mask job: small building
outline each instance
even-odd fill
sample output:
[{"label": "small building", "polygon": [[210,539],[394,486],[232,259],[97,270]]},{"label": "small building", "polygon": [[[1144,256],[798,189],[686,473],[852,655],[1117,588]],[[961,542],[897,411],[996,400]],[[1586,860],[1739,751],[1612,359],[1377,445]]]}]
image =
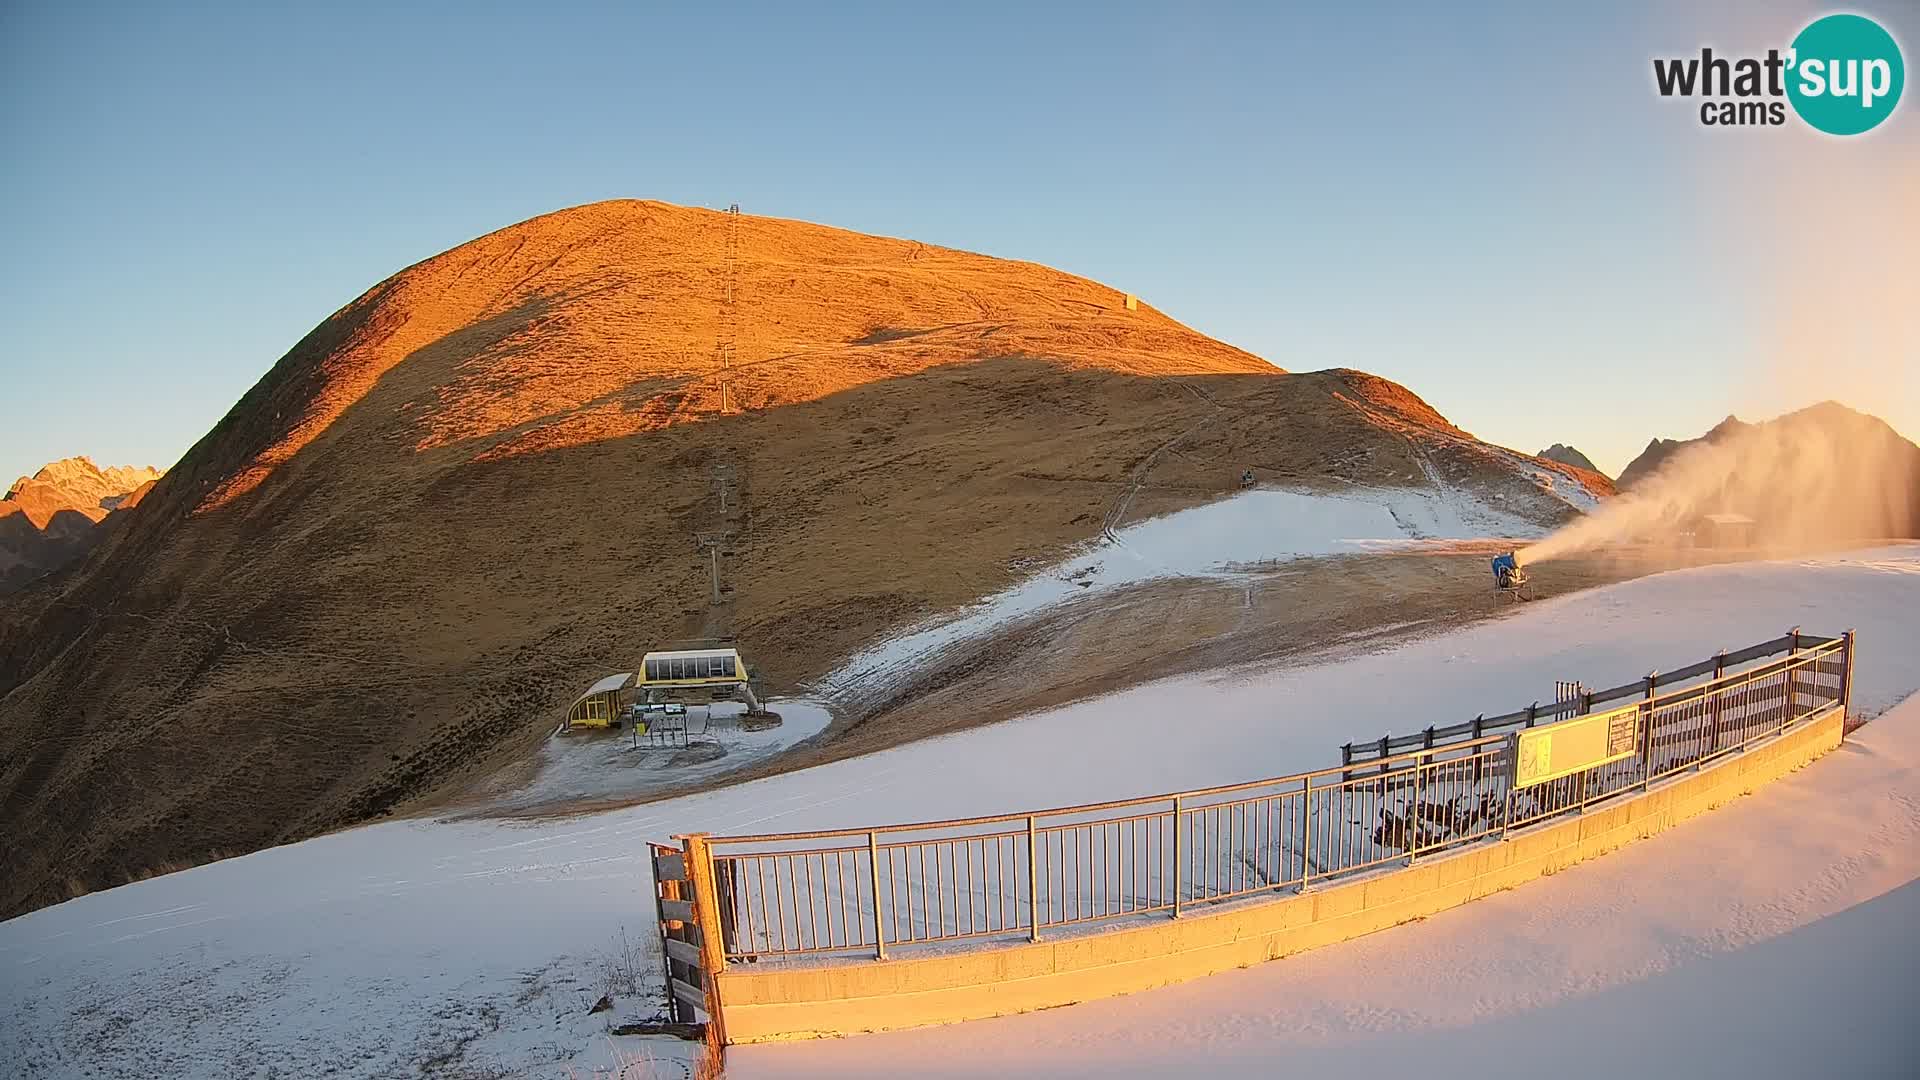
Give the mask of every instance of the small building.
[{"label": "small building", "polygon": [[1754,546],[1757,530],[1757,524],[1754,519],[1745,515],[1730,512],[1704,515],[1695,529],[1697,544],[1717,548],[1746,548]]},{"label": "small building", "polygon": [[569,707],[563,729],[568,730],[578,727],[591,728],[608,728],[616,725],[622,709],[622,695],[635,683],[635,672],[610,674],[597,681],[576,699]]},{"label": "small building", "polygon": [[645,702],[685,698],[727,699],[738,695],[744,697],[751,713],[760,714],[760,707],[751,690],[747,670],[737,651],[731,648],[696,649],[650,652],[644,655],[637,684],[641,696]]},{"label": "small building", "polygon": [[746,674],[737,650],[728,648],[649,652],[644,656],[639,681],[642,689],[696,686],[745,681]]}]

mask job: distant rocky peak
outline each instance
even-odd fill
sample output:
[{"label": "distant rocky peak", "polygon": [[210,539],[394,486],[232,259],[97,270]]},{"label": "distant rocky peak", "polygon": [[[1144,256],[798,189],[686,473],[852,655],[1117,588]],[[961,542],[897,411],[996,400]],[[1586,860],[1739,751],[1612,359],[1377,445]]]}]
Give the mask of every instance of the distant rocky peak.
[{"label": "distant rocky peak", "polygon": [[1730,414],[1713,427],[1704,437],[1708,439],[1719,439],[1735,434],[1752,426],[1740,420],[1737,416]]},{"label": "distant rocky peak", "polygon": [[162,475],[162,470],[149,466],[114,466],[102,469],[86,455],[80,455],[48,463],[29,477],[20,477],[7,492],[6,499],[13,500],[30,486],[40,487],[43,492],[49,488],[64,502],[75,508],[115,509],[131,493]]},{"label": "distant rocky peak", "polygon": [[1597,473],[1600,471],[1587,456],[1572,446],[1560,443],[1556,443],[1548,448],[1539,452],[1537,457]]}]

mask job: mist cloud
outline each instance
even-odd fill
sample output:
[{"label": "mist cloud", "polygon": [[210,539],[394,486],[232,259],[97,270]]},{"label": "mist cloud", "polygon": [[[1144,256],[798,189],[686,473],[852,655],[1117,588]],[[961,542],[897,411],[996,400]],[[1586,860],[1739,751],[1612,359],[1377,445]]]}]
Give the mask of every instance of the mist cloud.
[{"label": "mist cloud", "polygon": [[1730,426],[1714,437],[1679,448],[1654,474],[1543,541],[1517,552],[1523,565],[1625,545],[1683,546],[1696,541],[1706,514],[1738,514],[1755,519],[1755,543],[1771,551],[1805,549],[1839,542],[1920,534],[1920,450],[1877,420],[1829,402],[1764,424]]}]

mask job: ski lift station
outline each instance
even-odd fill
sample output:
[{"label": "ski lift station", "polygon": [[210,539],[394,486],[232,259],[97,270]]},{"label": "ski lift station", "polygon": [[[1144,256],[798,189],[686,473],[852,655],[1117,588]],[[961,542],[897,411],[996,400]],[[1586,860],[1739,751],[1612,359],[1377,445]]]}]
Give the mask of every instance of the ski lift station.
[{"label": "ski lift station", "polygon": [[573,701],[568,710],[565,725],[569,729],[576,727],[607,728],[616,725],[622,706],[621,699],[634,684],[635,672],[625,672],[609,675],[599,680]]},{"label": "ski lift station", "polygon": [[757,715],[764,711],[752,691],[746,666],[734,648],[710,648],[692,650],[648,652],[644,657],[637,685],[642,700],[648,703],[657,701],[718,700],[742,699],[747,703],[749,714]]},{"label": "ski lift station", "polygon": [[1742,548],[1754,546],[1758,526],[1756,520],[1743,514],[1722,512],[1704,515],[1694,530],[1695,544],[1718,548]]},{"label": "ski lift station", "polygon": [[628,703],[648,705],[664,702],[711,702],[721,700],[744,700],[751,716],[764,712],[752,690],[747,669],[736,648],[707,648],[647,652],[638,671],[612,674],[600,679],[574,700],[567,713],[564,729],[617,727]]}]

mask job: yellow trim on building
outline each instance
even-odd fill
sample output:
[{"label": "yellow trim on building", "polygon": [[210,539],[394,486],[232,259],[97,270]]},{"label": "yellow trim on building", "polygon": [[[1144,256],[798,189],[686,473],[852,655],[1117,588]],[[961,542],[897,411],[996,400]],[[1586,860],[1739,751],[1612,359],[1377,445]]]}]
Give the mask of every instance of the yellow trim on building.
[{"label": "yellow trim on building", "polygon": [[747,678],[744,664],[736,650],[730,649],[648,652],[643,659],[638,676],[638,686],[659,688],[711,686],[744,682]]}]

